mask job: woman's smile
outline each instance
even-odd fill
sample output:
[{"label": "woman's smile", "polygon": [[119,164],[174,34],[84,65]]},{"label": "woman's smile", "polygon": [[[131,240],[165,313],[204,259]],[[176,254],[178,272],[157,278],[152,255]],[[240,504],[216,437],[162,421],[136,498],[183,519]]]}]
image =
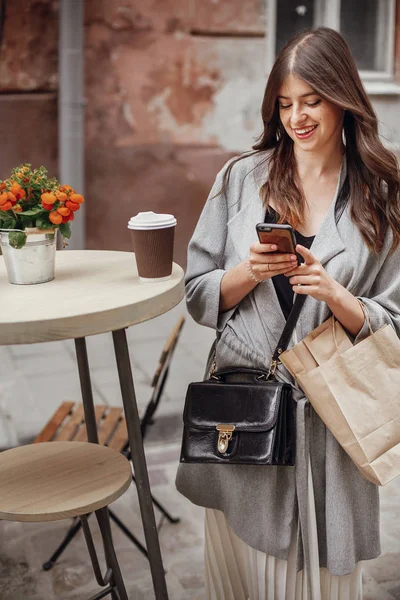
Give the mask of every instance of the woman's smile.
[{"label": "woman's smile", "polygon": [[318,126],[318,124],[316,124],[311,126],[299,128],[292,128],[293,131],[296,137],[301,140],[307,139],[311,137]]}]

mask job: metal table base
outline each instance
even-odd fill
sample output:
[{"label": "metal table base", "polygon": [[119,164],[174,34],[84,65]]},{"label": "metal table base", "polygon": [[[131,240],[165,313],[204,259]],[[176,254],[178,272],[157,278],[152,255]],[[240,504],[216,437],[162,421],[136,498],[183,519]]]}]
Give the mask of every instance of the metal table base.
[{"label": "metal table base", "polygon": [[[156,523],[153,507],[140,427],[140,421],[138,412],[125,328],[112,332],[117,366],[124,409],[128,433],[128,437],[136,481],[141,514],[156,600],[168,600],[168,596],[160,548]],[[92,443],[98,443],[98,435],[94,407],[89,365],[85,338],[76,338],[75,344],[88,441]],[[99,518],[99,524],[106,552],[107,566],[113,570],[113,582],[118,591],[121,600],[128,600],[113,546],[108,518]],[[112,591],[112,599],[117,598]]]}]

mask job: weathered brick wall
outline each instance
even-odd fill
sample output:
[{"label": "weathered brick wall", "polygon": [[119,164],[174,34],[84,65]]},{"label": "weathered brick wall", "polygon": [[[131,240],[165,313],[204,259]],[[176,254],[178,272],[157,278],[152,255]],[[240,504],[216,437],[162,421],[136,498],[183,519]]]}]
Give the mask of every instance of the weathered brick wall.
[{"label": "weathered brick wall", "polygon": [[211,0],[106,0],[87,0],[85,7],[87,126],[86,130],[87,242],[90,248],[131,249],[126,227],[129,217],[142,209],[174,213],[178,219],[176,261],[185,263],[187,244],[216,173],[228,158],[250,147],[261,126],[259,111],[264,85],[264,0],[231,0],[227,2]]},{"label": "weathered brick wall", "polygon": [[22,162],[32,162],[36,167],[45,164],[53,175],[57,175],[57,104],[58,70],[58,2],[54,0],[15,0],[6,3],[6,16],[0,53],[0,179],[8,175],[11,168]]}]

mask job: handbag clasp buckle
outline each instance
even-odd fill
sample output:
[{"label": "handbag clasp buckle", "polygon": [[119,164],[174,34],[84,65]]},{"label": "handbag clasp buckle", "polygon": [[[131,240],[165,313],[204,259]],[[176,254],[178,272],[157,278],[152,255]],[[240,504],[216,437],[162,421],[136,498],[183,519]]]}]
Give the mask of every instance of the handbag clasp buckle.
[{"label": "handbag clasp buckle", "polygon": [[217,443],[218,451],[223,455],[227,450],[229,442],[232,438],[232,434],[235,429],[235,426],[230,424],[220,424],[215,427],[219,433],[218,438],[218,445]]},{"label": "handbag clasp buckle", "polygon": [[[272,360],[272,362],[268,372],[266,380],[268,381],[269,380],[275,376],[275,373],[279,364],[281,364],[280,360],[278,359],[276,360]],[[281,350],[277,352],[279,352],[280,355],[282,352],[282,350]]]}]

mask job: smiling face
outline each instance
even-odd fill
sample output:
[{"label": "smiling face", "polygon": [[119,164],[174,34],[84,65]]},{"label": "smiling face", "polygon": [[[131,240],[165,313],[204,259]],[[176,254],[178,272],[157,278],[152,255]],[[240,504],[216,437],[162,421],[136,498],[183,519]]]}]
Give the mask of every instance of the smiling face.
[{"label": "smiling face", "polygon": [[287,133],[294,143],[296,150],[305,151],[328,151],[342,143],[342,131],[344,111],[336,105],[324,99],[318,94],[304,81],[290,74],[284,80],[279,92],[278,98],[280,119]]}]

